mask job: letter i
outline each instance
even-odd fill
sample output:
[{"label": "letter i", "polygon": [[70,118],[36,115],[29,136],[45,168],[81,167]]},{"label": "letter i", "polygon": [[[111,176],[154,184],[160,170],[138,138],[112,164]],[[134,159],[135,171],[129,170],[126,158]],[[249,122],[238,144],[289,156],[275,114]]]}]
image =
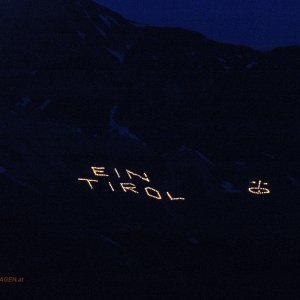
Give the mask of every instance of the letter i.
[{"label": "letter i", "polygon": [[121,177],[117,169],[115,167],[114,170],[118,177],[119,179]]},{"label": "letter i", "polygon": [[115,192],[115,190],[111,183],[112,182],[108,182],[110,187],[113,192]]}]

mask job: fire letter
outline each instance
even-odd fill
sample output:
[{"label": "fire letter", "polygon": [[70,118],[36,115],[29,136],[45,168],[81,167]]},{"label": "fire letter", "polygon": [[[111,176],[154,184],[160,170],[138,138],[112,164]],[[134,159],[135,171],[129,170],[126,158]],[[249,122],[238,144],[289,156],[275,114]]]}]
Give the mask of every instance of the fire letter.
[{"label": "fire letter", "polygon": [[98,180],[88,179],[82,178],[78,178],[79,181],[87,181],[91,189],[93,189],[93,187],[91,183],[92,182],[98,182]]},{"label": "fire letter", "polygon": [[136,189],[136,186],[134,184],[130,183],[120,183],[122,188],[124,191],[124,192],[128,192],[126,191],[129,190],[133,192],[133,193],[137,193],[138,195],[138,191],[134,190]]},{"label": "fire letter", "polygon": [[110,175],[104,174],[104,171],[105,167],[91,167],[91,169],[92,169],[95,176],[103,177],[107,177]]},{"label": "fire letter", "polygon": [[121,177],[117,169],[115,167],[114,170],[118,177],[119,179]]},{"label": "fire letter", "polygon": [[144,174],[143,172],[144,177],[141,176],[141,175],[134,173],[131,171],[126,169],[126,171],[130,179],[132,179],[132,176],[130,175],[136,176],[145,181],[150,182],[150,180],[145,172]]},{"label": "fire letter", "polygon": [[[145,190],[148,196],[156,199],[161,200],[162,198],[159,192],[159,191],[156,190],[150,187],[146,187]],[[153,191],[156,193],[156,197],[155,195],[151,195],[148,191],[149,190]]]},{"label": "fire letter", "polygon": [[167,192],[167,194],[171,201],[185,200],[185,198],[180,197],[174,198],[171,196],[169,192]]},{"label": "fire letter", "polygon": [[109,185],[112,191],[115,192],[115,190],[110,181],[109,184]]}]

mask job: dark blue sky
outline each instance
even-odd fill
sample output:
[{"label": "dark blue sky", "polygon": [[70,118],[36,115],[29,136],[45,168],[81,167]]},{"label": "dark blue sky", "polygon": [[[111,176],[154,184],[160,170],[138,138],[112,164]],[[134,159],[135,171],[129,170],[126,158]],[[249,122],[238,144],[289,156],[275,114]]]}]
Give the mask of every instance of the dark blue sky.
[{"label": "dark blue sky", "polygon": [[186,28],[201,32],[210,38],[222,41],[249,45],[256,48],[267,49],[276,46],[300,44],[300,0],[94,0],[101,4],[120,13],[125,17],[143,23],[157,25],[163,25]]}]

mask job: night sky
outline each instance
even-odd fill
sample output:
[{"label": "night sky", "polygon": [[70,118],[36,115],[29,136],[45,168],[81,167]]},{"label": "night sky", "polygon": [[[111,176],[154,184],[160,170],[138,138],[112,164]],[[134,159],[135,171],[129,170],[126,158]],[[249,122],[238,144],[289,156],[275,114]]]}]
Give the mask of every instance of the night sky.
[{"label": "night sky", "polygon": [[159,25],[163,25],[186,28],[201,32],[210,38],[217,40],[231,43],[248,45],[260,49],[268,49],[273,47],[300,44],[300,0],[125,0],[95,0],[100,4],[120,13],[125,17],[139,22],[144,24]]}]

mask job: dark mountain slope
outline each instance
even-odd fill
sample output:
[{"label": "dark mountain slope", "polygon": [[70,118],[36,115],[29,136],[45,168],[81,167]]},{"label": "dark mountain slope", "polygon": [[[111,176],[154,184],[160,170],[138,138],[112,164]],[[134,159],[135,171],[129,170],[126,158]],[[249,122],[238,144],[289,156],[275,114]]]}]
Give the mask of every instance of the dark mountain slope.
[{"label": "dark mountain slope", "polygon": [[[97,299],[101,296],[151,298],[199,295],[203,298],[225,299],[253,297],[263,293],[265,299],[289,299],[297,287],[299,242],[299,65],[300,47],[283,48],[264,53],[242,46],[227,45],[210,40],[198,33],[172,28],[142,27],[91,1],[37,1],[0,1],[0,176],[1,202],[0,235],[3,242],[0,250],[2,274],[23,275],[33,299],[52,298],[51,290],[67,299]],[[260,197],[248,192],[250,180],[268,181],[271,194]],[[109,178],[95,177],[91,166],[105,167]],[[130,180],[126,169],[149,176],[149,183],[136,176]],[[120,183],[135,183],[137,193],[122,190]],[[92,190],[87,183],[77,178],[99,179]],[[170,201],[167,191],[174,197],[186,197],[185,201]],[[110,189],[108,178],[115,190]]]}]

